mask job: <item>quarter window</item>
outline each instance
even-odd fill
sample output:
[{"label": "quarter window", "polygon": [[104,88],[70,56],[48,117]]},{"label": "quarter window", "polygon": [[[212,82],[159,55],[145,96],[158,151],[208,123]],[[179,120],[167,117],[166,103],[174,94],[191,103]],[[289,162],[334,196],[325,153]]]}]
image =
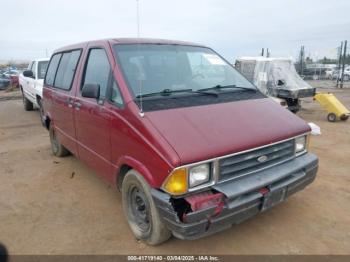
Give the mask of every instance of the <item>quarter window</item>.
[{"label": "quarter window", "polygon": [[86,84],[98,84],[100,87],[100,99],[105,99],[106,95],[107,88],[111,71],[110,65],[106,53],[103,49],[91,49],[88,58],[85,70],[85,73],[82,85],[82,88]]},{"label": "quarter window", "polygon": [[110,100],[114,103],[119,106],[122,106],[123,104],[122,96],[121,95],[118,85],[114,79],[113,78],[113,82],[111,91],[111,95]]},{"label": "quarter window", "polygon": [[33,73],[34,78],[36,78],[36,66],[37,62],[33,62],[31,70]]},{"label": "quarter window", "polygon": [[33,63],[32,61],[28,66],[27,70],[31,70]]},{"label": "quarter window", "polygon": [[55,78],[56,73],[59,62],[62,55],[60,54],[55,54],[51,59],[47,72],[45,79],[45,83],[48,85],[53,86],[53,85]]}]

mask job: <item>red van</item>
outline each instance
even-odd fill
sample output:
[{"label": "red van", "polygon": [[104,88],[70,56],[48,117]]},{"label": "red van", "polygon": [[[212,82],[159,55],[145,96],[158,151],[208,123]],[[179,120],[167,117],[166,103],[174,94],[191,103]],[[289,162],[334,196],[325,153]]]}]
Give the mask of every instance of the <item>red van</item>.
[{"label": "red van", "polygon": [[51,57],[44,83],[44,105],[46,126],[49,130],[53,154],[60,157],[71,153],[84,162],[110,183],[121,189],[123,206],[126,218],[135,236],[149,244],[154,245],[164,242],[172,235],[182,239],[194,239],[226,229],[278,204],[313,181],[318,168],[318,158],[307,150],[310,129],[307,123],[264,95],[223,58],[210,48],[198,44],[175,41],[148,39],[111,39],[81,43],[59,49]]}]

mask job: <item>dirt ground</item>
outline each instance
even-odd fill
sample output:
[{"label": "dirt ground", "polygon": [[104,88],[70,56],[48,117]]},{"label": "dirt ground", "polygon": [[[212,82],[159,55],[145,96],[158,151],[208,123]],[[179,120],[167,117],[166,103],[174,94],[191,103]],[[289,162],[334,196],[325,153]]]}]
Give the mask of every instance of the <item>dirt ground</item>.
[{"label": "dirt ground", "polygon": [[[0,97],[8,96],[0,102],[0,242],[5,243],[11,254],[209,254],[350,254],[350,122],[327,123],[325,111],[315,102],[310,99],[303,101],[303,110],[298,114],[307,121],[315,123],[321,127],[322,135],[312,137],[310,150],[320,157],[320,168],[316,181],[304,190],[291,197],[288,201],[229,230],[195,241],[182,241],[174,238],[159,247],[150,247],[134,239],[122,212],[120,194],[114,190],[74,157],[58,158],[51,156],[48,133],[40,124],[38,111],[25,112],[20,99],[7,100],[11,95],[0,91]],[[345,105],[350,109],[350,88],[340,90],[332,90]],[[319,86],[328,86],[323,82],[314,82]],[[19,95],[13,92],[12,96]]]}]

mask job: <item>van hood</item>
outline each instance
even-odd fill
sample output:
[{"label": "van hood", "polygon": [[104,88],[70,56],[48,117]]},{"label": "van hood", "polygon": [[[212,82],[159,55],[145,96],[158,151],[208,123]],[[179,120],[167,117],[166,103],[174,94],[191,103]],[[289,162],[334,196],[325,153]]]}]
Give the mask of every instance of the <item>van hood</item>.
[{"label": "van hood", "polygon": [[167,141],[171,147],[175,150],[181,162],[176,165],[182,165],[212,158],[245,150],[265,145],[296,136],[310,131],[310,128],[306,122],[284,108],[269,98],[246,100],[242,101],[172,109],[148,112],[144,115]]}]

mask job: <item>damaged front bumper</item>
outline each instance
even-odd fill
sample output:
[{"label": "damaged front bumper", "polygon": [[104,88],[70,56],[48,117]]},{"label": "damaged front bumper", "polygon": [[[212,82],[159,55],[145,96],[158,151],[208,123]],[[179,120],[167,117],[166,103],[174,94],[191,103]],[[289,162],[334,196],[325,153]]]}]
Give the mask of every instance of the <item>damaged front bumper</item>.
[{"label": "damaged front bumper", "polygon": [[216,193],[223,195],[223,205],[218,213],[218,206],[212,206],[188,213],[185,220],[177,211],[173,200],[170,195],[155,189],[152,190],[152,195],[160,215],[168,229],[172,231],[173,235],[181,239],[195,239],[221,231],[226,229],[245,220],[282,202],[294,193],[302,189],[313,181],[316,175],[318,167],[318,158],[310,152],[287,162],[241,178],[217,184],[210,189]]}]

